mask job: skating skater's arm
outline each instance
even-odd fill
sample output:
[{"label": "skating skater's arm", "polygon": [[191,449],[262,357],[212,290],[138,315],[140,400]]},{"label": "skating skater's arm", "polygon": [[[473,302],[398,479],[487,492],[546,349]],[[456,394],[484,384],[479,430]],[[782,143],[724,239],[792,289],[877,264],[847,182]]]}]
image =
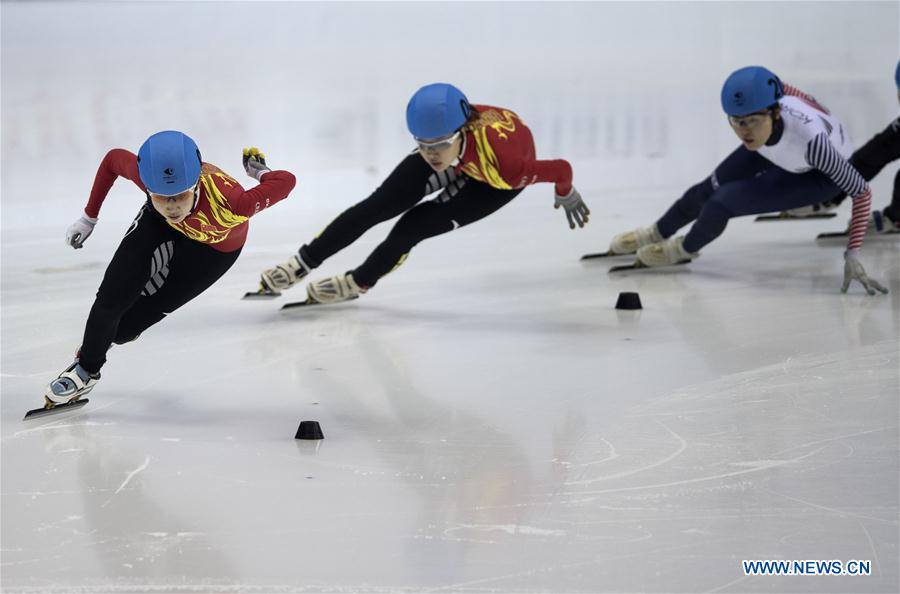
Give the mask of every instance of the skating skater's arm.
[{"label": "skating skater's arm", "polygon": [[119,177],[125,177],[134,182],[141,190],[145,190],[139,176],[136,155],[124,149],[112,149],[105,156],[97,171],[88,202],[81,217],[66,230],[66,243],[76,249],[81,248],[88,237],[92,232],[98,220],[100,208],[115,180]]},{"label": "skating skater's arm", "polygon": [[807,145],[806,160],[809,165],[823,172],[842,190],[853,199],[853,206],[852,217],[849,231],[848,250],[858,250],[862,245],[869,217],[871,202],[871,191],[867,182],[854,166],[847,161],[835,148],[825,133],[819,133]]},{"label": "skating skater's arm", "polygon": [[849,238],[845,258],[844,280],[841,291],[846,292],[852,280],[858,280],[864,287],[868,294],[874,295],[876,290],[886,294],[888,290],[874,280],[870,279],[858,258],[869,218],[871,203],[871,190],[864,178],[835,148],[825,133],[820,133],[811,140],[807,148],[806,159],[811,166],[823,172],[842,190],[853,199],[852,217],[848,234]]},{"label": "skating skater's arm", "polygon": [[132,180],[141,191],[146,191],[144,186],[140,179],[138,169],[137,156],[126,149],[112,149],[107,154],[99,166],[85,211],[86,216],[93,218],[98,217],[101,206],[113,184],[119,176]]},{"label": "skating skater's arm", "polygon": [[561,159],[554,160],[530,160],[522,161],[520,165],[509,177],[509,181],[519,187],[539,183],[555,183],[555,193],[560,196],[566,196],[572,191],[573,170],[568,161]]},{"label": "skating skater's arm", "polygon": [[[555,192],[554,208],[564,208],[570,229],[583,226],[588,222],[590,213],[580,194],[572,185],[573,173],[572,168],[568,161],[562,159],[548,160],[540,160],[529,158],[512,159],[512,165],[505,174],[505,179],[516,187],[521,187],[537,183],[553,183]],[[500,154],[501,164],[510,162],[508,156]]]},{"label": "skating skater's arm", "polygon": [[573,175],[571,165],[565,160],[560,159],[556,160],[533,160],[523,162],[522,179],[528,179],[528,183],[554,182],[554,208],[563,207],[570,229],[575,229],[576,225],[581,228],[588,223],[590,211],[579,193],[572,185]]},{"label": "skating skater's arm", "polygon": [[551,182],[555,184],[554,201],[554,208],[563,207],[570,229],[575,229],[576,225],[581,228],[588,223],[590,211],[579,193],[572,185],[572,167],[566,160],[536,160],[524,162],[524,176],[528,176],[532,183]]},{"label": "skating skater's arm", "polygon": [[282,170],[270,170],[265,161],[265,155],[254,147],[243,151],[243,162],[246,174],[261,182],[257,186],[249,190],[244,191],[238,196],[230,200],[233,206],[233,212],[238,215],[250,217],[262,210],[286,198],[296,185],[296,178],[292,173]]}]

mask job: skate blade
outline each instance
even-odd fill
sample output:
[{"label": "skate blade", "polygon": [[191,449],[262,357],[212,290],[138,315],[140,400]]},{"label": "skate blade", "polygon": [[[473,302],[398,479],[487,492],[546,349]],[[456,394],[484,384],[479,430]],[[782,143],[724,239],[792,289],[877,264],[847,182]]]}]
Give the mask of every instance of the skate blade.
[{"label": "skate blade", "polygon": [[281,293],[267,293],[251,292],[247,292],[242,298],[242,300],[269,300],[281,297]]},{"label": "skate blade", "polygon": [[628,254],[618,254],[608,251],[603,252],[584,254],[580,259],[581,261],[595,259],[617,257],[630,256],[634,256],[634,253]]},{"label": "skate blade", "polygon": [[[900,236],[900,230],[891,230],[878,233],[865,233],[865,240],[867,241],[876,240],[880,238],[888,238]],[[847,239],[849,236],[848,232],[844,231],[842,232],[831,232],[821,233],[816,236],[816,240],[841,239]]]},{"label": "skate blade", "polygon": [[312,306],[337,305],[358,299],[360,297],[352,297],[342,301],[331,304],[321,303],[317,301],[310,299],[303,301],[288,303],[282,306],[281,310],[298,308],[303,307]]},{"label": "skate blade", "polygon": [[646,265],[639,261],[626,265],[614,266],[609,269],[608,273],[636,270],[667,270],[674,266],[681,266],[689,263],[691,260],[683,260],[667,266],[659,266],[651,267]]},{"label": "skate blade", "polygon": [[79,409],[88,403],[89,399],[85,398],[62,404],[57,404],[49,408],[46,406],[26,412],[23,420],[30,420],[58,414],[65,412],[70,412]]},{"label": "skate blade", "polygon": [[255,292],[248,292],[241,298],[244,300],[268,300],[281,297],[282,293],[269,290],[261,285]]},{"label": "skate blade", "polygon": [[761,215],[755,218],[755,222],[772,221],[795,221],[821,219],[828,219],[836,217],[838,213],[814,213],[802,216],[791,215],[784,213],[779,214]]}]

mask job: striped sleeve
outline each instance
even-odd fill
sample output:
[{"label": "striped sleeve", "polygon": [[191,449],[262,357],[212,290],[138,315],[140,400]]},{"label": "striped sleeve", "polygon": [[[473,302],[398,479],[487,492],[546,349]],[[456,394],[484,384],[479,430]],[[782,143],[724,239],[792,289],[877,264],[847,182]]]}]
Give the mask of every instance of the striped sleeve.
[{"label": "striped sleeve", "polygon": [[824,132],[815,136],[807,145],[806,160],[809,165],[823,172],[845,193],[853,198],[852,216],[849,231],[848,250],[858,249],[862,244],[869,218],[871,203],[871,191],[866,181],[858,171],[837,151]]},{"label": "striped sleeve", "polygon": [[806,103],[816,109],[830,115],[830,111],[820,103],[811,95],[802,91],[799,89],[790,85],[783,83],[784,92],[786,96],[792,96],[800,98]]}]

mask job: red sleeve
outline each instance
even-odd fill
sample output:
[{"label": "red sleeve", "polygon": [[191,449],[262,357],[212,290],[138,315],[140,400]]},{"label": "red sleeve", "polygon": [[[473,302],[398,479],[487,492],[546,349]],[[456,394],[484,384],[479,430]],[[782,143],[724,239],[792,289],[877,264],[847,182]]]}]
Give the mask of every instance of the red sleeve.
[{"label": "red sleeve", "polygon": [[785,95],[797,97],[801,99],[814,108],[826,114],[830,114],[829,110],[818,102],[813,96],[806,93],[793,86],[783,83]]},{"label": "red sleeve", "polygon": [[525,179],[525,184],[531,184],[545,182],[551,182],[555,184],[555,191],[558,196],[566,196],[571,192],[572,188],[573,171],[571,166],[568,161],[561,159],[554,160],[533,160],[523,162],[520,180]]},{"label": "red sleeve", "polygon": [[251,217],[260,211],[271,206],[287,197],[296,185],[296,178],[292,173],[282,170],[273,170],[262,175],[261,183],[250,190],[243,191],[235,196],[228,197],[232,212],[242,216]]},{"label": "red sleeve", "polygon": [[504,139],[496,130],[490,129],[488,135],[496,152],[503,178],[514,189],[537,183],[548,182],[554,183],[557,195],[566,196],[571,192],[573,173],[571,165],[565,160],[537,160],[534,140],[529,128],[521,123],[521,127]]},{"label": "red sleeve", "polygon": [[136,155],[124,149],[112,149],[107,154],[99,166],[85,210],[85,214],[89,217],[94,218],[98,217],[101,206],[114,182],[119,177],[124,177],[135,183],[142,191],[146,191],[140,179]]},{"label": "red sleeve", "polygon": [[[554,183],[556,195],[567,196],[572,190],[573,171],[568,161],[562,159],[548,160],[537,160],[534,156],[534,146],[529,134],[529,143],[519,147],[497,143],[497,156],[499,160],[503,179],[514,188],[521,188],[532,184],[546,182]],[[522,151],[516,154],[516,148]]]},{"label": "red sleeve", "polygon": [[858,250],[862,245],[869,221],[871,209],[871,190],[866,186],[865,192],[861,195],[853,197],[851,222],[849,228],[847,250]]}]

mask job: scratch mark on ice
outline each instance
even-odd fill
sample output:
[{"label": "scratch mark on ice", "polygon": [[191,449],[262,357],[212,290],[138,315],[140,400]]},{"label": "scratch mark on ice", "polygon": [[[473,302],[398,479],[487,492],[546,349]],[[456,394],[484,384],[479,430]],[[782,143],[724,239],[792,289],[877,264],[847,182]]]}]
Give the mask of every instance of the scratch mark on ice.
[{"label": "scratch mark on ice", "polygon": [[762,471],[798,462],[806,458],[813,456],[826,449],[824,446],[806,454],[792,459],[775,461],[743,470],[712,475],[663,483],[635,486],[589,491],[571,491],[568,495],[598,495],[619,492],[624,492],[651,489],[665,488],[728,478]]},{"label": "scratch mark on ice", "polygon": [[601,481],[614,479],[632,475],[666,464],[684,452],[687,447],[687,442],[677,434],[662,423],[657,421],[657,423],[669,432],[679,443],[678,448],[670,455],[652,464],[644,466],[634,469],[613,474],[601,476],[596,478],[573,481],[569,481],[563,484],[568,485],[590,484]]},{"label": "scratch mark on ice", "polygon": [[131,472],[130,472],[121,485],[117,488],[112,497],[104,503],[102,507],[105,507],[112,499],[114,497],[123,490],[134,476],[148,467],[150,462],[150,458],[151,457],[147,456],[142,464],[137,468]]}]

